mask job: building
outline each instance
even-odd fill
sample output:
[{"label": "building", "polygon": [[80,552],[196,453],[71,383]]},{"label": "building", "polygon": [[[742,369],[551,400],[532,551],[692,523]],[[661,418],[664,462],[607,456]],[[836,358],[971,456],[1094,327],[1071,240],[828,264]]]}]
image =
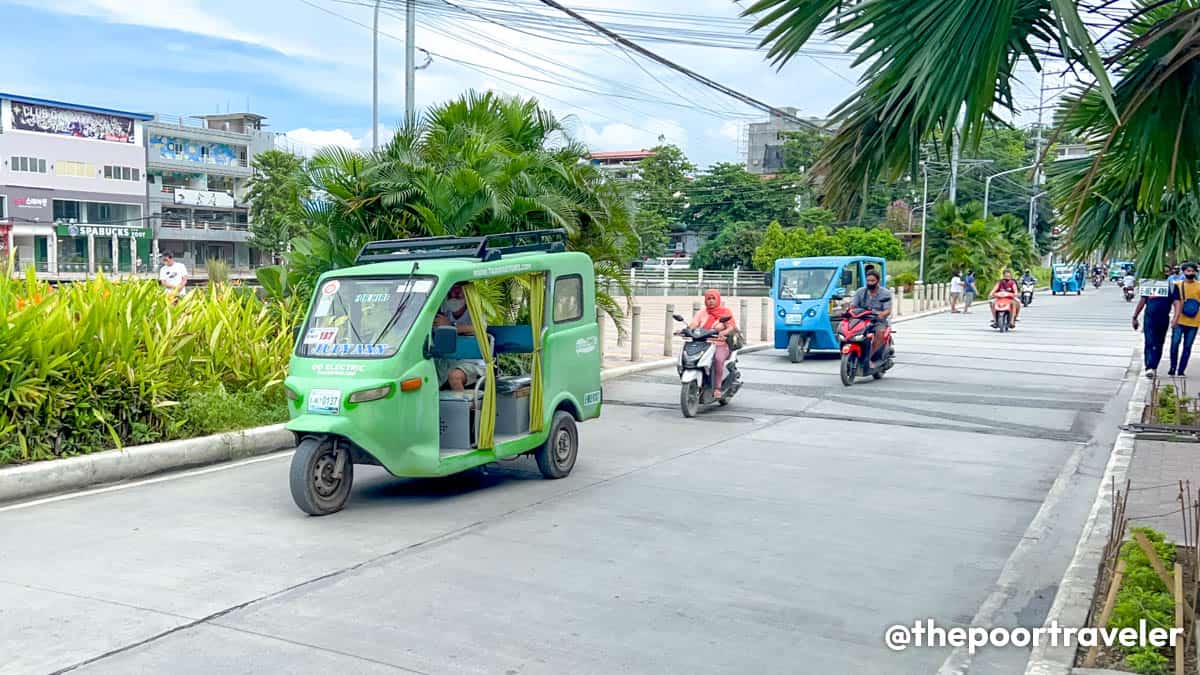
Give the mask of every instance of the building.
[{"label": "building", "polygon": [[[767,121],[748,124],[745,137],[746,167],[748,172],[756,174],[766,174],[779,172],[784,168],[782,151],[784,140],[781,134],[792,131],[798,131],[815,125],[823,127],[828,121],[817,118],[806,118],[812,124],[804,124],[781,115],[773,115]],[[798,109],[794,107],[784,107],[782,111],[793,118],[798,116]]]},{"label": "building", "polygon": [[0,93],[0,232],[6,255],[11,252],[20,270],[31,266],[46,274],[149,271],[152,231],[148,224],[145,178],[144,124],[150,115]]},{"label": "building", "polygon": [[154,255],[171,253],[191,270],[203,270],[208,260],[226,260],[234,270],[247,270],[260,264],[259,252],[249,246],[249,208],[246,197],[254,154],[274,148],[274,135],[263,130],[263,116],[251,113],[207,115],[185,118],[158,115],[146,123],[146,164],[149,213],[155,225]]},{"label": "building", "polygon": [[1069,159],[1076,159],[1089,156],[1093,153],[1087,144],[1059,144],[1055,146],[1055,161]]},{"label": "building", "polygon": [[596,167],[606,175],[617,180],[627,180],[636,179],[638,166],[641,160],[651,157],[655,154],[652,150],[644,150],[624,151],[598,152],[589,155],[588,160],[591,165]]}]

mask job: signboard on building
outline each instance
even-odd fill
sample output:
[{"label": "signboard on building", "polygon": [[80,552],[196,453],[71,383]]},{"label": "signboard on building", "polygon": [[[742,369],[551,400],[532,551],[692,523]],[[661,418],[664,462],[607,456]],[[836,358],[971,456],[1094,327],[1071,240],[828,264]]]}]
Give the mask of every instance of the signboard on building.
[{"label": "signboard on building", "polygon": [[56,228],[56,232],[59,236],[84,237],[90,235],[100,238],[110,237],[114,235],[120,238],[130,238],[139,239],[152,237],[152,233],[149,228],[114,225],[60,224]]},{"label": "signboard on building", "polygon": [[46,209],[49,205],[49,201],[47,198],[25,197],[13,197],[12,202],[14,208],[31,209]]},{"label": "signboard on building", "polygon": [[67,109],[37,104],[13,101],[11,105],[12,128],[16,130],[37,132],[132,144],[135,142],[135,119],[120,116]]},{"label": "signboard on building", "polygon": [[178,205],[204,206],[211,207],[231,208],[235,206],[234,198],[227,193],[222,192],[195,190],[176,188],[174,192],[174,203]]}]

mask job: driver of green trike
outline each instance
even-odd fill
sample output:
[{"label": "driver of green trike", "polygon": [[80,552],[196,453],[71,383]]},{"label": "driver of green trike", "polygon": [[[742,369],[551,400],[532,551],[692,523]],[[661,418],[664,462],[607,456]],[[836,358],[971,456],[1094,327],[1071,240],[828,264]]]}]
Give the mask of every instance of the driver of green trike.
[{"label": "driver of green trike", "polygon": [[[485,374],[486,364],[482,359],[449,359],[437,358],[435,363],[441,387],[456,391],[463,391],[475,385]],[[459,283],[451,287],[434,320],[434,327],[454,326],[458,335],[470,336],[474,334],[474,329],[468,312],[463,289],[463,284]]]}]

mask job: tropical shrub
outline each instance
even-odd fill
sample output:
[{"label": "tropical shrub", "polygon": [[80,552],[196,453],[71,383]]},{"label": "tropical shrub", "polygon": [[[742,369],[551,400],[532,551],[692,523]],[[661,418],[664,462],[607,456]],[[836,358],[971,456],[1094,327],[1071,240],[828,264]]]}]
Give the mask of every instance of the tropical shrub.
[{"label": "tropical shrub", "polygon": [[186,412],[200,409],[189,399],[219,387],[234,395],[255,391],[265,403],[283,409],[282,381],[293,342],[294,308],[261,302],[251,290],[223,285],[196,289],[173,304],[155,283],[131,281],[116,283],[103,278],[52,288],[30,276],[20,281],[0,274],[0,314],[7,318],[0,326],[0,464],[67,456],[154,440],[178,438],[206,427]]},{"label": "tropical shrub", "polygon": [[[866,229],[858,227],[847,227],[831,231],[827,226],[819,225],[810,230],[801,227],[784,230],[777,222],[773,222],[763,234],[762,242],[754,252],[753,261],[755,268],[764,271],[772,269],[776,259],[821,256],[852,255],[875,256],[885,258],[900,258],[904,256],[903,246],[893,233],[883,228]],[[823,209],[811,209],[807,211],[823,211]]]},{"label": "tropical shrub", "polygon": [[[1172,593],[1164,584],[1152,567],[1150,559],[1137,543],[1131,540],[1123,544],[1120,555],[1126,563],[1126,571],[1107,627],[1114,629],[1130,628],[1137,630],[1144,619],[1148,628],[1163,628],[1168,630],[1174,626],[1174,598]],[[1125,664],[1135,672],[1150,675],[1166,672],[1164,668],[1169,661],[1165,655],[1151,646],[1125,650]],[[1164,534],[1149,528],[1139,527],[1132,530],[1144,534],[1151,543],[1156,556],[1164,568],[1171,570],[1175,559],[1175,547],[1164,540]]]}]

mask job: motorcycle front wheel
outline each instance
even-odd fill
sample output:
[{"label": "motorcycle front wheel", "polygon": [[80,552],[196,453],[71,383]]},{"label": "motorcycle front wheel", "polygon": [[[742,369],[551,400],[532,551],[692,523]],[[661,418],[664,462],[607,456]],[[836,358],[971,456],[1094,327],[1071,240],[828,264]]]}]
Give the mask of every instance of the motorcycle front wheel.
[{"label": "motorcycle front wheel", "polygon": [[680,398],[680,405],[682,414],[686,418],[692,418],[697,414],[699,406],[700,394],[700,384],[694,380],[681,385]]},{"label": "motorcycle front wheel", "polygon": [[841,360],[840,377],[844,386],[848,387],[853,385],[855,380],[858,368],[858,358],[852,355],[843,355]]},{"label": "motorcycle front wheel", "polygon": [[1000,332],[1004,333],[1008,331],[1009,327],[1009,314],[1006,312],[1001,312],[998,317],[998,324]]}]

